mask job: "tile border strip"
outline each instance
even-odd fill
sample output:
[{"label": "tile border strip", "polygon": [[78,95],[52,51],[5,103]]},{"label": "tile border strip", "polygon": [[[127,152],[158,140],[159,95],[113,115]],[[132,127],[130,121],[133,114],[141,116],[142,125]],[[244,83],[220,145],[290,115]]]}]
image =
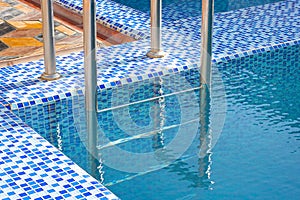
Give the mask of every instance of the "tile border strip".
[{"label": "tile border strip", "polygon": [[[126,85],[135,82],[142,81],[161,76],[178,73],[178,72],[191,69],[200,68],[199,63],[188,63],[182,66],[178,66],[153,72],[148,73],[134,77],[127,77],[116,80],[112,82],[98,84],[97,89],[98,93],[103,90],[117,88],[115,87]],[[84,91],[83,87],[78,89],[73,89],[64,93],[31,100],[32,101],[23,101],[15,103],[10,103],[5,100],[0,96],[0,101],[7,109],[12,110],[17,110],[23,108],[29,107],[35,105],[52,103],[70,97],[74,96],[83,95]],[[268,47],[264,47],[255,49],[248,51],[243,52],[239,52],[235,54],[229,55],[219,58],[212,58],[213,65],[221,62],[228,62],[232,60],[244,57],[275,50],[289,46],[300,45],[300,39],[296,40],[287,42]]]}]

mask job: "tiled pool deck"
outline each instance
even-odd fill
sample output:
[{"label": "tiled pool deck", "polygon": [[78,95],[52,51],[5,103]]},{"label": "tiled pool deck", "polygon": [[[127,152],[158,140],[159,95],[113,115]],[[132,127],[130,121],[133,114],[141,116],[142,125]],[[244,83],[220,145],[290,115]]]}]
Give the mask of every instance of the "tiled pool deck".
[{"label": "tiled pool deck", "polygon": [[0,198],[3,199],[90,199],[118,199],[109,191],[54,147],[9,111],[0,104],[0,151],[1,155],[0,168]]},{"label": "tiled pool deck", "polygon": [[[8,197],[12,199],[35,197],[52,198],[80,197],[85,198],[105,195],[106,190],[102,186],[56,149],[10,112],[19,108],[61,99],[83,93],[83,80],[84,76],[83,61],[83,53],[79,52],[57,57],[57,68],[64,78],[51,82],[41,81],[39,77],[43,70],[43,61],[28,62],[1,69],[0,74],[0,121],[0,135],[1,139],[0,148],[1,153],[0,170],[0,197]],[[98,50],[98,85],[101,90],[172,73],[192,68],[199,67],[200,53],[200,18],[196,16],[187,16],[183,19],[177,19],[182,13],[174,12],[164,21],[163,40],[164,49],[167,53],[167,57],[160,59],[149,59],[145,55],[149,48],[149,19],[148,14],[142,14],[134,10],[128,11],[126,7],[107,0],[99,2],[98,15],[100,22],[136,38],[147,38],[136,42],[105,48]],[[216,14],[215,19],[213,54],[213,63],[221,62],[239,57],[279,48],[290,45],[300,44],[300,2],[296,0],[289,0],[281,2]],[[82,5],[72,1],[56,0],[67,8],[82,12]],[[108,195],[107,198],[114,199],[114,195]],[[119,19],[117,24],[111,19]],[[171,12],[164,10],[166,14]]]}]

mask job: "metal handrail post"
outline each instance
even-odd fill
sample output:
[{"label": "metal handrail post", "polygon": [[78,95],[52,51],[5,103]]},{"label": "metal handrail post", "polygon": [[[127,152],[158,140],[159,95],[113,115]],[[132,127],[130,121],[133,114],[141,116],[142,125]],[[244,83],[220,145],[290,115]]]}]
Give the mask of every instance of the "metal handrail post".
[{"label": "metal handrail post", "polygon": [[201,84],[206,84],[210,89],[211,85],[211,73],[212,45],[213,25],[214,5],[214,0],[202,0],[202,18],[201,39]]},{"label": "metal handrail post", "polygon": [[43,39],[44,58],[45,72],[41,75],[41,79],[48,80],[55,80],[61,77],[61,75],[60,74],[56,72],[56,68],[55,49],[54,26],[53,13],[53,0],[42,0],[41,3],[42,19]]},{"label": "metal handrail post", "polygon": [[160,58],[164,56],[166,54],[162,51],[161,44],[161,35],[162,15],[162,0],[151,0],[151,49],[147,54],[148,57],[153,58]]},{"label": "metal handrail post", "polygon": [[[90,154],[89,159],[89,163],[95,163],[96,154],[97,138],[97,72],[96,49],[96,0],[83,0],[83,15],[84,37],[84,58],[85,80],[85,104],[86,116],[87,138],[87,147]],[[92,175],[96,175],[96,165],[92,164],[90,171]]]},{"label": "metal handrail post", "polygon": [[211,151],[212,140],[211,129],[211,111],[212,95],[211,91],[212,63],[212,45],[213,27],[214,5],[214,0],[202,0],[202,15],[201,38],[201,49],[200,68],[200,81],[201,85],[200,92],[200,127],[201,125],[200,134],[200,143],[201,145],[199,155],[199,163],[208,163],[205,165],[199,165],[205,167],[199,168],[201,173],[200,176],[206,175],[208,180],[210,179]]}]

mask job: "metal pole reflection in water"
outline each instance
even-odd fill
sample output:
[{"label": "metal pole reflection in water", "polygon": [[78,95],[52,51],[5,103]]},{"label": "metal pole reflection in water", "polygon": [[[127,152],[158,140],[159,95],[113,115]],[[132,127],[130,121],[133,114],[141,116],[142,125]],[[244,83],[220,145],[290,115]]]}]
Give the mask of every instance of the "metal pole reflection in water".
[{"label": "metal pole reflection in water", "polygon": [[199,168],[199,176],[203,178],[206,178],[208,182],[210,180],[211,168],[212,161],[211,158],[212,153],[211,149],[212,145],[211,142],[212,142],[211,121],[211,94],[208,86],[203,84],[201,88],[200,86],[200,140],[198,160]]},{"label": "metal pole reflection in water", "polygon": [[201,37],[201,66],[201,83],[203,84],[207,84],[210,88],[211,82],[211,69],[212,49],[212,44],[213,26],[214,6],[214,0],[202,0],[202,16]]},{"label": "metal pole reflection in water", "polygon": [[200,91],[200,141],[199,164],[199,170],[200,176],[207,176],[208,181],[210,178],[211,154],[212,139],[210,115],[211,115],[211,80],[212,68],[211,64],[212,54],[213,18],[214,14],[214,0],[202,0],[202,15],[201,38],[201,58],[200,86],[201,84]]},{"label": "metal pole reflection in water", "polygon": [[153,58],[159,58],[164,57],[165,53],[162,51],[161,44],[161,36],[162,16],[162,0],[151,0],[151,49],[147,54],[148,57]]},{"label": "metal pole reflection in water", "polygon": [[153,149],[156,150],[164,147],[165,146],[164,141],[164,135],[163,131],[165,123],[165,97],[163,96],[164,94],[162,86],[163,84],[163,79],[161,78],[159,78],[159,82],[157,87],[157,85],[154,86],[155,94],[157,94],[160,98],[156,101],[154,101],[158,103],[156,104],[152,107],[154,112],[153,120],[154,122],[154,130],[157,130],[157,132],[153,137]]}]

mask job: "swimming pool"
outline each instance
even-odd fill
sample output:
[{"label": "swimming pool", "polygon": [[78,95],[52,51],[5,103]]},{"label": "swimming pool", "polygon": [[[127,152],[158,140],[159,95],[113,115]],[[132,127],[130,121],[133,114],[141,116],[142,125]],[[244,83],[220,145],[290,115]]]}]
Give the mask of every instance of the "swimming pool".
[{"label": "swimming pool", "polygon": [[[252,6],[256,6],[280,1],[282,0],[257,0],[253,1],[243,0],[238,1],[236,0],[216,0],[214,5],[215,7],[215,12],[224,12]],[[192,9],[200,11],[201,9],[201,4],[202,4],[201,0],[162,0],[163,8],[170,7],[171,9],[175,9],[183,11],[190,12],[191,10]],[[116,2],[130,7],[143,12],[149,12],[150,10],[150,1],[146,0],[147,1],[133,0],[112,0]],[[199,12],[193,12],[194,14],[197,13],[199,14]],[[188,10],[183,10],[186,9]]]},{"label": "swimming pool", "polygon": [[[211,109],[204,111],[205,115],[200,118],[198,101],[199,95],[198,70],[194,69],[176,74],[129,84],[117,89],[109,89],[101,91],[98,117],[101,130],[99,134],[99,171],[96,175],[101,182],[122,199],[258,199],[294,199],[300,195],[300,180],[298,176],[300,160],[300,120],[299,89],[300,46],[298,45],[272,51],[244,57],[216,64],[214,68],[213,88],[211,101],[201,101],[201,105],[207,103]],[[82,109],[84,105],[81,96],[62,100],[52,104],[36,106],[15,111],[25,122],[82,167],[89,171],[90,164],[85,162],[88,155],[84,145],[81,126]],[[107,157],[117,160],[121,163],[131,159],[112,153],[115,147],[133,154],[143,154],[156,152],[167,147],[180,134],[180,129],[192,139],[183,154],[169,165],[153,166],[145,171],[134,172],[130,171],[130,167],[136,167],[136,163],[124,166],[112,166]],[[208,126],[216,132],[208,132]],[[221,125],[220,135],[216,134],[219,129]],[[104,143],[108,138],[111,143]],[[223,78],[221,82],[217,74]],[[116,169],[124,167],[122,171]],[[225,120],[224,125],[220,121]]]}]

